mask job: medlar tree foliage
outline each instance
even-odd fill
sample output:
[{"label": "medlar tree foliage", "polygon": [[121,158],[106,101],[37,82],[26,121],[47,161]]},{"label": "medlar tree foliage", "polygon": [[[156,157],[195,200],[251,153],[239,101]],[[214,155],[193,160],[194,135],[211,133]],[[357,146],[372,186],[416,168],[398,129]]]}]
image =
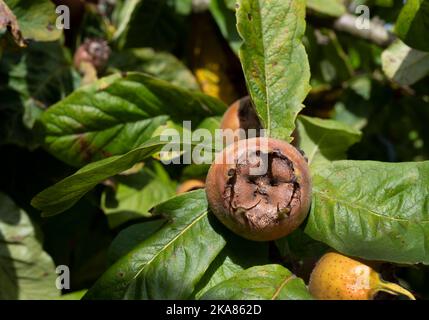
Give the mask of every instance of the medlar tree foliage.
[{"label": "medlar tree foliage", "polygon": [[[409,298],[426,299],[429,294],[429,210],[429,135],[427,123],[429,112],[429,54],[428,41],[429,2],[425,0],[301,0],[233,0],[55,1],[0,0],[0,251],[0,277],[7,285],[0,290],[0,299],[292,299],[399,299],[404,297],[377,292],[405,293]],[[220,155],[244,148],[249,141],[268,141],[268,148],[254,148],[248,160],[237,157],[232,164],[184,162],[199,146],[180,140],[204,128],[214,135],[219,128],[265,129],[266,136],[247,136],[218,151],[212,143],[204,146]],[[54,285],[57,265],[69,266],[71,287],[60,292]],[[358,293],[349,291],[356,270],[365,271],[372,281]],[[160,134],[175,129],[179,152],[161,153],[167,143]],[[55,9],[59,4],[70,7],[70,29],[62,30]],[[260,175],[249,174],[252,164],[262,160],[261,154],[267,155],[269,171]],[[328,286],[337,293],[319,294]]]}]

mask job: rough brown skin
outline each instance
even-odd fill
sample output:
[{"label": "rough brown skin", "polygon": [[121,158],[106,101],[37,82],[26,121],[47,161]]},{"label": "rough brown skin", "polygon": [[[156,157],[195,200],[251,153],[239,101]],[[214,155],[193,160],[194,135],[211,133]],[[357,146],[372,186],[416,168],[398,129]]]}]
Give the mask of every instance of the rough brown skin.
[{"label": "rough brown skin", "polygon": [[309,285],[309,289],[314,298],[321,300],[372,300],[378,292],[383,291],[396,295],[400,294],[404,295],[413,300],[415,299],[412,294],[397,284],[384,281],[377,272],[366,263],[334,252],[331,252],[326,254],[319,260],[310,277]]},{"label": "rough brown skin", "polygon": [[180,194],[199,189],[203,189],[205,186],[205,182],[200,180],[195,179],[191,179],[184,182],[180,185],[178,187],[176,191],[176,194]]},{"label": "rough brown skin", "polygon": [[85,63],[92,65],[96,70],[99,73],[103,71],[108,61],[111,51],[106,41],[102,39],[94,38],[86,39],[82,45],[76,50],[74,57],[74,66],[80,71]]},{"label": "rough brown skin", "polygon": [[[257,241],[266,241],[278,239],[285,236],[293,231],[306,219],[311,203],[311,185],[309,169],[306,161],[299,151],[285,141],[258,137],[239,141],[230,145],[217,155],[215,162],[211,166],[206,181],[206,191],[210,207],[219,220],[231,230],[245,238]],[[252,166],[251,162],[256,163],[262,159],[261,154],[268,154],[268,169],[266,174],[257,176],[249,174],[249,170]],[[228,154],[234,156],[229,165],[220,160]],[[245,157],[248,151],[249,157]]]},{"label": "rough brown skin", "polygon": [[262,129],[261,124],[254,108],[251,101],[249,95],[234,102],[228,109],[225,113],[221,121],[220,129],[229,129],[236,130],[241,128],[245,130],[252,129]]}]

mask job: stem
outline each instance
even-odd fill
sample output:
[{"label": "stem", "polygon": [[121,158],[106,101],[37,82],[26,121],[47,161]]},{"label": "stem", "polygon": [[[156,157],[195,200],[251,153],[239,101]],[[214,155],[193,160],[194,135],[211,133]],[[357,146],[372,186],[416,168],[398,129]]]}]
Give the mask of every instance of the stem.
[{"label": "stem", "polygon": [[408,297],[411,300],[416,300],[413,294],[407,290],[400,286],[394,283],[383,281],[385,280],[379,279],[379,283],[376,289],[377,291],[381,291],[389,293],[395,295],[401,294]]}]

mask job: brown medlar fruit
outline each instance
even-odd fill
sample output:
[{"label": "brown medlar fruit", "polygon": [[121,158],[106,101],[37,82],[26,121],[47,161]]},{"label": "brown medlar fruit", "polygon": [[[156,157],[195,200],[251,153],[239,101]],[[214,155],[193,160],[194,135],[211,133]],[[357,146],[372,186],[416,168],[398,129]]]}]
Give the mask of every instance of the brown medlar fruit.
[{"label": "brown medlar fruit", "polygon": [[191,179],[184,182],[180,185],[179,186],[176,191],[176,194],[180,194],[199,189],[203,189],[205,186],[205,182],[200,180],[195,179]]},{"label": "brown medlar fruit", "polygon": [[76,50],[74,57],[74,66],[80,71],[84,64],[90,64],[95,68],[98,73],[102,72],[107,64],[111,52],[110,48],[105,40],[97,38],[88,38],[90,39],[85,39],[84,43]]},{"label": "brown medlar fruit", "polygon": [[227,110],[224,114],[220,126],[221,129],[228,129],[237,130],[241,128],[245,130],[254,129],[261,129],[262,127],[260,121],[253,105],[249,96],[247,96],[234,102]]},{"label": "brown medlar fruit", "polygon": [[257,137],[238,141],[228,146],[216,156],[215,162],[210,167],[206,181],[206,191],[210,208],[220,221],[230,229],[245,238],[258,241],[266,241],[278,239],[287,235],[293,231],[306,219],[311,203],[311,183],[309,170],[306,160],[296,148],[284,141],[268,138]]}]

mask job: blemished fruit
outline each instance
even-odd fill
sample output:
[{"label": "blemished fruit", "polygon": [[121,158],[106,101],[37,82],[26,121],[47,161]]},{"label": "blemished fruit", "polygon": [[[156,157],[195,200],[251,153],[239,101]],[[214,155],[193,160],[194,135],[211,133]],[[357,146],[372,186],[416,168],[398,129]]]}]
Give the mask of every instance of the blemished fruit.
[{"label": "blemished fruit", "polygon": [[203,189],[205,186],[205,182],[201,180],[195,179],[192,179],[188,180],[179,185],[176,191],[176,194],[180,194],[199,189]]},{"label": "blemished fruit", "polygon": [[326,254],[319,260],[310,277],[309,285],[309,289],[314,298],[321,300],[372,300],[378,292],[383,291],[395,295],[406,295],[410,300],[415,300],[414,296],[408,291],[397,284],[384,281],[378,273],[368,265],[361,261],[333,252]]},{"label": "blemished fruit", "polygon": [[[306,219],[311,203],[311,182],[307,162],[300,152],[287,142],[269,138],[258,137],[238,141],[228,146],[216,156],[214,163],[210,167],[206,180],[206,191],[210,207],[212,211],[222,223],[237,234],[248,239],[258,241],[266,241],[278,239],[292,232]],[[257,167],[267,169],[255,173]]]},{"label": "blemished fruit", "polygon": [[93,66],[98,73],[103,71],[109,59],[110,53],[111,51],[106,41],[102,39],[96,38],[87,38],[84,42],[76,51],[74,57],[74,66],[80,71],[84,64],[89,64]]},{"label": "blemished fruit", "polygon": [[245,130],[254,129],[261,129],[261,124],[254,108],[251,101],[249,95],[234,102],[227,110],[223,116],[220,126],[221,129],[229,129],[236,130],[241,128]]}]

